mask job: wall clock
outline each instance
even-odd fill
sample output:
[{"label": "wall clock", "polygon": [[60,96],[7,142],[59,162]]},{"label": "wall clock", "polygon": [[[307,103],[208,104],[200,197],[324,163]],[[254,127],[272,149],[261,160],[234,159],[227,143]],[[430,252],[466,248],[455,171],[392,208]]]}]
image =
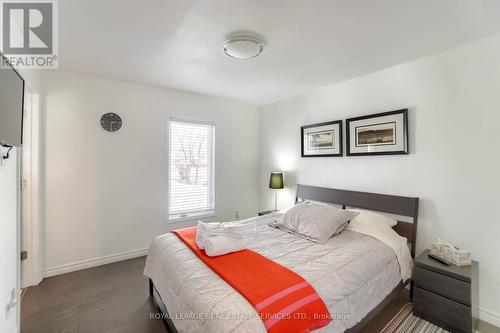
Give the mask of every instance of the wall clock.
[{"label": "wall clock", "polygon": [[102,116],[100,122],[101,122],[101,126],[107,131],[112,132],[116,131],[120,129],[122,125],[122,120],[120,116],[115,113],[107,113],[103,115]]}]

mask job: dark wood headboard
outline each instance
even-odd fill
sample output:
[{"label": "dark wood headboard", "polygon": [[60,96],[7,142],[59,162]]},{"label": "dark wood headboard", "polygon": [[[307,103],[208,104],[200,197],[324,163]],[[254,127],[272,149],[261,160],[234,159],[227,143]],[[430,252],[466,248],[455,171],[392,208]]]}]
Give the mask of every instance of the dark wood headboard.
[{"label": "dark wood headboard", "polygon": [[340,205],[344,208],[348,207],[352,207],[399,215],[412,218],[412,223],[400,221],[393,228],[399,235],[406,237],[411,244],[411,254],[413,258],[415,257],[417,230],[419,198],[397,196],[373,193],[353,191],[338,189],[310,186],[297,184],[296,203],[301,199],[325,202]]}]

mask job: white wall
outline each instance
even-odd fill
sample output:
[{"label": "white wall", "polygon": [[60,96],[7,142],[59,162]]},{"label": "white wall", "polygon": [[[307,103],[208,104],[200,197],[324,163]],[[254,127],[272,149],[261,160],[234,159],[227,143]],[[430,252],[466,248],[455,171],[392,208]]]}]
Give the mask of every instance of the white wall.
[{"label": "white wall", "polygon": [[[392,68],[339,84],[322,88],[303,96],[280,102],[263,108],[260,119],[261,141],[261,165],[260,169],[261,209],[272,208],[272,192],[266,189],[270,170],[286,170],[287,189],[279,193],[281,208],[293,203],[295,183],[418,197],[421,201],[417,245],[418,253],[440,237],[472,251],[473,259],[480,261],[480,302],[482,318],[500,326],[500,253],[498,245],[500,233],[500,176],[499,137],[500,111],[500,35],[431,57]],[[300,126],[320,122],[398,109],[409,107],[410,156],[384,156],[300,159]]]},{"label": "white wall", "polygon": [[[56,274],[111,260],[142,254],[155,236],[187,224],[166,224],[166,193],[167,125],[169,116],[216,122],[216,213],[219,219],[232,219],[236,210],[242,217],[255,215],[258,207],[258,136],[258,108],[246,104],[226,99],[206,97],[147,86],[59,71],[47,71],[43,78],[46,118],[45,150],[46,204],[46,275]],[[108,133],[100,127],[100,116],[107,112],[114,112],[122,116],[123,126],[118,132]]]},{"label": "white wall", "polygon": [[[18,148],[13,148],[10,152],[10,159],[0,160],[0,267],[0,332],[19,332],[19,306],[6,310],[6,303],[12,300],[11,293],[14,288],[15,294],[19,296],[19,222],[19,177],[20,163],[18,157]],[[0,148],[0,155],[8,150],[4,148]]]},{"label": "white wall", "polygon": [[[21,150],[18,148],[13,148],[10,152],[10,158],[0,162],[0,271],[0,332],[18,332],[20,324],[20,304],[19,300],[20,290],[20,267],[19,254],[21,250],[20,245],[20,194]],[[25,80],[26,85],[38,90],[40,88],[39,84],[40,72],[31,70],[33,71],[19,71]],[[7,310],[5,306],[7,302],[11,300],[11,291],[15,289],[15,298],[17,298],[17,302],[14,307]],[[2,151],[8,151],[4,148],[1,148]]]}]

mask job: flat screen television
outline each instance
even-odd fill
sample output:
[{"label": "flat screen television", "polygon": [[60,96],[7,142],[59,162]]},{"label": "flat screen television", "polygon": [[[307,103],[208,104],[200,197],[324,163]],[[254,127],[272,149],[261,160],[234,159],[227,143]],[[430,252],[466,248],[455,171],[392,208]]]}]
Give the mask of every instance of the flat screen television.
[{"label": "flat screen television", "polygon": [[10,145],[19,146],[22,144],[22,127],[23,115],[24,93],[24,80],[19,74],[8,62],[4,56],[0,52],[0,144],[3,142]]}]

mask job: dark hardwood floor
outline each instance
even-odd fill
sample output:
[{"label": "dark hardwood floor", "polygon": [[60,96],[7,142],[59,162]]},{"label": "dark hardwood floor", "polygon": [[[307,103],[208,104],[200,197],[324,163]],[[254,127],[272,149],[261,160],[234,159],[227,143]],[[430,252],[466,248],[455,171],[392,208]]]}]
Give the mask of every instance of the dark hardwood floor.
[{"label": "dark hardwood floor", "polygon": [[[22,301],[21,312],[21,333],[67,333],[71,332],[108,333],[147,333],[151,332],[158,333],[168,332],[161,320],[149,319],[150,313],[157,311],[149,296],[148,285],[148,279],[142,274],[146,257],[142,257],[44,279],[38,286],[28,288]],[[362,332],[367,333],[379,332],[385,325],[409,299],[409,293],[405,290],[367,325]],[[498,331],[485,329],[480,332],[486,333]]]},{"label": "dark hardwood floor", "polygon": [[149,319],[149,314],[157,310],[149,298],[148,279],[143,276],[145,257],[142,257],[44,279],[38,286],[28,288],[21,305],[21,333],[28,333],[85,332],[92,333],[112,333],[167,332],[162,321]]}]

